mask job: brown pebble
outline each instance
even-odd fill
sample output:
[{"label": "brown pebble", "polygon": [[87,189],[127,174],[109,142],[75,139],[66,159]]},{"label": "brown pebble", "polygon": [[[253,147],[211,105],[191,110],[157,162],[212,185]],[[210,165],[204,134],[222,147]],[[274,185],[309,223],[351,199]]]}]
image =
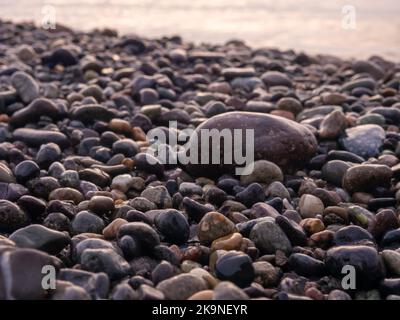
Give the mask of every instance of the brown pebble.
[{"label": "brown pebble", "polygon": [[220,250],[220,249],[225,250],[238,250],[240,249],[243,238],[243,236],[239,233],[233,233],[233,234],[219,238],[213,241],[211,245],[211,251]]},{"label": "brown pebble", "polygon": [[120,227],[125,224],[129,222],[124,219],[120,218],[116,218],[118,219],[113,220],[110,224],[103,229],[103,234],[106,239],[111,239],[115,238]]},{"label": "brown pebble", "polygon": [[200,291],[194,294],[190,297],[189,296],[188,300],[212,300],[213,296],[213,291],[211,290],[202,290],[204,291]]},{"label": "brown pebble", "polygon": [[308,218],[303,220],[302,220],[300,224],[303,228],[307,234],[311,235],[324,230],[325,228],[324,224],[320,219],[314,218]]}]

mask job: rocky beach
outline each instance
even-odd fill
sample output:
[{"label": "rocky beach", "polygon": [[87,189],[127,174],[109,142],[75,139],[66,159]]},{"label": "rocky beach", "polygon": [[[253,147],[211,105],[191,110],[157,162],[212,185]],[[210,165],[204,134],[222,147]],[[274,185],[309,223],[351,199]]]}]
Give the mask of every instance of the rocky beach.
[{"label": "rocky beach", "polygon": [[[115,300],[400,300],[400,63],[377,55],[361,60],[267,48],[252,48],[239,39],[217,44],[194,44],[176,36],[154,39],[120,34],[111,28],[83,32],[61,25],[47,31],[31,23],[16,23],[0,20],[0,299]],[[147,153],[153,144],[148,135],[155,128],[171,137],[191,128],[196,136],[202,129],[219,130],[254,129],[254,156],[251,174],[236,175],[237,162],[224,163],[225,150],[221,150],[219,163],[165,163]],[[47,288],[44,284],[45,270],[54,270],[54,283]],[[178,125],[170,128],[171,120]]]}]

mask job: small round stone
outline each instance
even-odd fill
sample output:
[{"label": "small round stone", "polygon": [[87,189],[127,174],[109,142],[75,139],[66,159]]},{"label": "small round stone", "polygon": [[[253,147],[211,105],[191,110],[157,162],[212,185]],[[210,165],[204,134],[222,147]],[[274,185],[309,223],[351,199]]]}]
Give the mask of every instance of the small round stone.
[{"label": "small round stone", "polygon": [[15,176],[18,182],[23,184],[32,179],[38,177],[40,173],[40,169],[38,165],[34,162],[30,160],[26,160],[21,162],[14,168]]},{"label": "small round stone", "polygon": [[161,212],[155,217],[154,222],[155,226],[158,231],[163,237],[164,241],[175,244],[182,244],[188,241],[190,230],[189,225],[187,220],[185,216],[180,212],[171,208],[170,210],[165,210]]},{"label": "small round stone", "polygon": [[167,189],[163,186],[157,186],[155,187],[150,187],[146,189],[141,193],[141,197],[143,197],[150,201],[154,204],[159,208],[162,209],[167,208],[171,208],[172,206],[172,200],[169,194]]},{"label": "small round stone", "polygon": [[361,246],[338,246],[328,250],[325,261],[326,267],[330,274],[336,277],[343,277],[342,269],[346,265],[350,265],[354,267],[356,271],[356,286],[359,288],[370,288],[377,284],[384,276],[381,260],[375,248],[359,245]]},{"label": "small round stone", "polygon": [[103,272],[107,274],[111,280],[117,280],[126,276],[130,274],[131,268],[128,262],[114,251],[110,249],[87,249],[82,252],[81,258],[81,264],[83,269],[92,272]]},{"label": "small round stone", "polygon": [[251,230],[249,239],[253,241],[256,246],[262,253],[267,254],[275,254],[276,250],[280,250],[286,253],[290,253],[292,249],[291,243],[283,231],[275,223],[273,219],[269,217],[267,217],[256,223],[254,227]]},{"label": "small round stone", "polygon": [[119,229],[121,226],[129,222],[124,219],[118,218],[114,220],[108,225],[108,226],[104,228],[102,233],[106,239],[112,239],[116,237]]},{"label": "small round stone", "polygon": [[358,191],[371,191],[380,186],[383,187],[388,187],[390,184],[390,180],[392,176],[392,172],[388,166],[384,165],[363,164],[354,166],[348,169],[344,175],[343,180],[343,188],[352,193]]},{"label": "small round stone", "polygon": [[290,268],[296,272],[299,275],[308,277],[313,276],[318,276],[322,275],[324,271],[324,267],[325,267],[323,262],[316,259],[307,255],[300,253],[295,253],[290,256],[289,261]]},{"label": "small round stone", "polygon": [[214,289],[213,296],[213,300],[248,300],[250,299],[248,295],[240,288],[234,284],[228,281],[221,281]]},{"label": "small round stone", "polygon": [[117,141],[112,145],[112,149],[115,155],[116,154],[120,153],[128,157],[132,157],[136,155],[139,151],[139,149],[137,145],[133,140],[129,139],[122,139]]},{"label": "small round stone", "polygon": [[161,291],[164,295],[166,299],[171,300],[185,300],[194,294],[200,291],[206,290],[207,288],[205,281],[198,277],[191,274],[181,274],[168,279],[161,282],[157,285],[156,289]]},{"label": "small round stone", "polygon": [[104,221],[99,217],[87,211],[80,211],[75,217],[72,222],[72,229],[74,233],[74,234],[87,233],[92,233],[101,234],[103,229],[104,229]]},{"label": "small round stone", "polygon": [[254,269],[252,263],[252,261],[248,255],[238,251],[230,251],[218,259],[215,266],[215,273],[218,279],[227,280],[235,284],[240,287],[246,287],[250,285],[254,278]]},{"label": "small round stone", "polygon": [[219,238],[213,241],[211,245],[211,251],[222,250],[230,251],[231,250],[240,250],[242,244],[243,238],[241,234],[236,232],[236,233]]},{"label": "small round stone", "polygon": [[234,233],[236,229],[232,221],[231,221],[223,215],[217,212],[208,212],[201,220],[198,226],[198,231],[197,235],[201,243],[208,244],[217,239],[230,234]]},{"label": "small round stone", "polygon": [[132,237],[140,246],[145,252],[151,252],[156,246],[160,244],[159,236],[150,226],[144,223],[140,222],[131,222],[120,226],[117,234],[117,238],[120,239],[125,236]]},{"label": "small round stone", "polygon": [[275,181],[283,181],[283,174],[280,168],[275,164],[269,161],[265,160],[259,160],[249,165],[253,166],[253,170],[250,174],[246,175],[241,175],[240,180],[243,185],[248,185],[254,182],[269,184]]},{"label": "small round stone", "polygon": [[301,196],[299,204],[299,211],[300,213],[303,218],[312,218],[319,214],[322,214],[324,210],[324,205],[322,201],[318,198],[317,197],[310,194],[305,194]]},{"label": "small round stone", "polygon": [[22,210],[15,204],[7,200],[0,200],[0,230],[4,232],[8,232],[16,230],[22,227],[28,223],[29,219],[25,212]]},{"label": "small round stone", "polygon": [[102,215],[109,214],[114,208],[114,202],[112,198],[104,196],[93,196],[90,200],[88,205],[88,209],[93,212],[97,214]]},{"label": "small round stone", "polygon": [[53,255],[57,254],[70,243],[70,237],[66,234],[58,231],[52,230],[41,225],[36,224],[32,224],[24,228],[19,229],[10,235],[9,239],[13,241],[18,247],[36,249],[41,250]]}]

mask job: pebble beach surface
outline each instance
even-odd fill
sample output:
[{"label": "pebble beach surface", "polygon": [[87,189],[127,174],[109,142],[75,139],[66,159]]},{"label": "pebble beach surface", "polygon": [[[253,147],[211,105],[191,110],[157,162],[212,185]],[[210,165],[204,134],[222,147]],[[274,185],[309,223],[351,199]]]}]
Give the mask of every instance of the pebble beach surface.
[{"label": "pebble beach surface", "polygon": [[[239,39],[221,45],[191,44],[176,36],[151,40],[134,36],[120,36],[112,29],[78,32],[63,26],[47,31],[28,23],[17,24],[0,20],[0,299],[111,299],[115,300],[256,299],[303,300],[400,299],[400,222],[399,218],[400,186],[400,65],[377,56],[364,60],[347,60],[325,55],[316,56],[274,49],[252,49]],[[178,122],[173,135],[184,129],[219,129],[252,128],[255,133],[253,173],[235,177],[235,165],[177,164],[151,163],[145,153],[150,143],[146,134],[155,127],[170,133],[169,120]],[[55,289],[43,288],[43,266],[55,267],[56,275]],[[351,265],[355,271],[355,284],[350,288],[343,286],[343,267]]]}]

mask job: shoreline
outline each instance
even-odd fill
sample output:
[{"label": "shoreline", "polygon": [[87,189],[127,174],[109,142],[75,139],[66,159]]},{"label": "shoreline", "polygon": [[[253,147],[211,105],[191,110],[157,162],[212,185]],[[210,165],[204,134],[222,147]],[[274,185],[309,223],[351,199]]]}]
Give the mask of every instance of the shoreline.
[{"label": "shoreline", "polygon": [[[220,39],[216,39],[212,41],[197,41],[192,39],[193,35],[191,36],[187,35],[186,37],[182,37],[182,40],[187,43],[192,43],[195,45],[200,45],[204,44],[214,46],[222,45],[227,42],[234,40],[244,41],[248,45],[254,50],[265,48],[268,49],[274,49],[282,51],[294,51],[298,53],[302,52],[314,56],[330,56],[339,58],[339,59],[348,61],[360,59],[367,59],[375,55],[381,56],[383,58],[395,62],[400,62],[400,56],[394,51],[378,54],[371,49],[369,54],[358,52],[339,54],[337,47],[328,47],[323,50],[307,50],[307,48],[296,47],[292,47],[288,45],[280,46],[276,45],[266,46],[257,46],[256,44],[258,41],[254,39],[250,41],[247,39],[233,36],[224,41]],[[60,23],[60,25],[79,33],[90,33],[96,30],[108,29],[110,27],[106,25],[100,28],[94,27],[95,28],[73,29],[70,23]],[[124,27],[122,32],[117,29],[114,29],[120,37],[124,36],[135,35],[142,38],[145,32],[144,31],[136,33],[134,29],[130,32],[128,27]],[[5,19],[0,17],[0,20],[16,23],[24,24],[26,23],[35,25],[37,27],[40,23],[36,20],[29,20],[21,18],[15,21],[12,19]],[[167,37],[182,36],[178,33],[171,32],[170,34],[162,34],[161,36],[157,34],[146,39],[150,40],[159,39],[163,37]],[[314,37],[314,34],[309,34],[308,37]]]}]

